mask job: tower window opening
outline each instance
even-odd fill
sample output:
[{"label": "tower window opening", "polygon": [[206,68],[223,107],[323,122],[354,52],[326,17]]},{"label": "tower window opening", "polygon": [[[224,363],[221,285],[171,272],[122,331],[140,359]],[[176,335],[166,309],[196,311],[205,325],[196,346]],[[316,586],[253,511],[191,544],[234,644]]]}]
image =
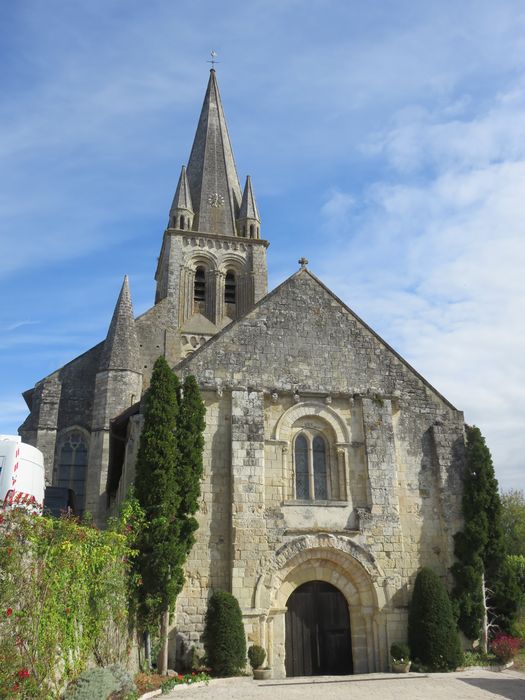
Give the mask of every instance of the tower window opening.
[{"label": "tower window opening", "polygon": [[254,226],[255,225],[251,224],[249,229],[250,231],[250,238],[254,238]]},{"label": "tower window opening", "polygon": [[183,230],[184,230],[184,218],[182,215],[180,218],[180,229]]},{"label": "tower window opening", "polygon": [[195,272],[194,289],[194,302],[205,302],[206,273],[205,268],[201,266],[198,266]]},{"label": "tower window opening", "polygon": [[236,304],[236,280],[234,272],[230,271],[226,273],[225,286],[225,290],[224,299],[226,304]]}]

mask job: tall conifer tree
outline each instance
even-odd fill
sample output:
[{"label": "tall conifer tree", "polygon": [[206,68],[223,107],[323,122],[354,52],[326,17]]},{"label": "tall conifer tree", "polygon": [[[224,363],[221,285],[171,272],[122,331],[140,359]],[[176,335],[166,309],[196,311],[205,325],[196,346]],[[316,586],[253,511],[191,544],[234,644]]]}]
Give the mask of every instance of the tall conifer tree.
[{"label": "tall conifer tree", "polygon": [[194,516],[197,510],[203,468],[202,461],[204,421],[205,408],[195,378],[190,376],[185,380],[181,396],[179,381],[163,357],[159,357],[154,366],[150,387],[145,398],[144,422],[137,459],[135,493],[145,513],[146,526],[140,536],[138,565],[142,579],[142,585],[139,594],[139,615],[146,630],[160,623],[161,638],[158,665],[160,673],[167,673],[167,642],[169,613],[173,611],[177,597],[184,583],[184,564],[194,542],[194,533],[198,525]]},{"label": "tall conifer tree", "polygon": [[178,511],[178,516],[181,522],[181,535],[188,554],[194,542],[194,533],[198,526],[197,522],[194,516],[198,508],[203,470],[203,457],[205,418],[205,409],[195,377],[189,376],[184,380],[176,435],[179,454],[179,465],[177,473],[177,479],[181,496]]},{"label": "tall conifer tree", "polygon": [[181,498],[176,476],[179,463],[179,454],[175,433],[179,407],[179,381],[164,358],[160,356],[155,363],[149,389],[145,397],[144,419],[136,465],[135,490],[137,498],[145,513],[145,527],[139,537],[139,552],[137,563],[142,580],[139,592],[139,616],[146,631],[156,625],[173,607],[182,583],[178,574],[180,555],[180,545],[178,535],[178,524],[175,515],[179,509]]},{"label": "tall conifer tree", "polygon": [[464,530],[455,535],[455,554],[458,560],[452,568],[456,583],[453,592],[459,614],[458,621],[460,628],[469,639],[477,639],[482,632],[487,597],[488,597],[490,621],[507,629],[517,608],[515,582],[505,560],[505,544],[501,519],[501,503],[490,452],[479,428],[466,426],[467,443],[466,448],[467,467],[464,478],[463,513],[465,522]]}]

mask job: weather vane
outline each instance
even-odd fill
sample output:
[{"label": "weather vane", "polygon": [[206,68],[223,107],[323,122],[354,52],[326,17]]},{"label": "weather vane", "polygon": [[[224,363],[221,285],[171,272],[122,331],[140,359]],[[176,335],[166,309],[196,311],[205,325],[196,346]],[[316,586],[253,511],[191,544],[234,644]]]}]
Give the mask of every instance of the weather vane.
[{"label": "weather vane", "polygon": [[212,64],[212,68],[214,71],[215,67],[215,64],[219,62],[217,61],[216,60],[216,59],[218,55],[215,51],[216,50],[212,50],[210,54],[212,60],[207,62]]}]

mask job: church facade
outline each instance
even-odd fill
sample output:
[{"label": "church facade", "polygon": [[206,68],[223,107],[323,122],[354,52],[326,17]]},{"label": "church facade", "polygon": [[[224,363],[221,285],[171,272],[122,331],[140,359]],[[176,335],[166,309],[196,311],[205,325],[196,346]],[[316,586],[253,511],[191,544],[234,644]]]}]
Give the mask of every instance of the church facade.
[{"label": "church facade", "polygon": [[79,510],[89,510],[100,524],[124,497],[133,477],[141,427],[140,399],[148,385],[154,360],[162,353],[179,376],[196,375],[206,404],[205,466],[196,543],[188,559],[186,584],[178,599],[170,652],[172,660],[200,644],[209,593],[219,589],[231,591],[240,602],[248,641],[264,646],[275,678],[324,673],[364,673],[388,669],[390,643],[406,639],[408,605],[415,576],[420,566],[430,566],[445,578],[453,561],[453,536],[461,527],[461,479],[464,461],[464,416],[310,272],[303,258],[296,273],[268,294],[265,239],[261,237],[261,222],[249,176],[241,190],[214,70],[212,69],[189,162],[181,171],[157,265],[155,305],[135,320],[128,281],[124,280],[106,340],[48,376],[24,394],[31,413],[19,430],[24,440],[44,451],[47,483],[74,489]]}]

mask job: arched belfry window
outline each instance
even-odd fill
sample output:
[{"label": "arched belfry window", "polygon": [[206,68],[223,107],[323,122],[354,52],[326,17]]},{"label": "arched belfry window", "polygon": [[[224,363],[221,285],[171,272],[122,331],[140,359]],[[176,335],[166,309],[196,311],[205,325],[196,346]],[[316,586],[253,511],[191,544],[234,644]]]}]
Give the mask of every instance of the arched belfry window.
[{"label": "arched belfry window", "polygon": [[61,445],[58,458],[58,471],[57,486],[73,489],[75,496],[75,508],[78,514],[82,514],[85,504],[85,486],[88,457],[87,444],[84,436],[79,430],[75,430],[68,433]]},{"label": "arched belfry window", "polygon": [[225,282],[225,304],[236,304],[236,279],[234,271],[228,271],[226,275]]},{"label": "arched belfry window", "polygon": [[205,308],[206,286],[206,269],[202,266],[198,266],[195,271],[194,286],[194,310],[203,313]]}]

